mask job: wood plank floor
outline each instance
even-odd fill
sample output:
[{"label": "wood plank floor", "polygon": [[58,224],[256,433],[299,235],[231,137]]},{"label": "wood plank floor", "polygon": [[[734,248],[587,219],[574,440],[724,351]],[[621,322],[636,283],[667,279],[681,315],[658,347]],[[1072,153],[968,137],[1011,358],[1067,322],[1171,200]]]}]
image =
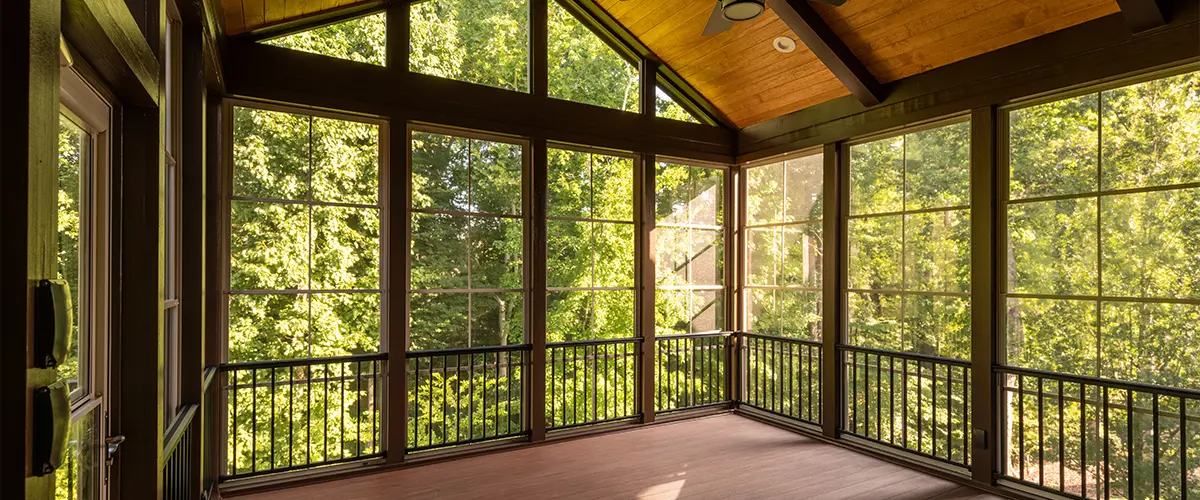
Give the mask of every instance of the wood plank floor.
[{"label": "wood plank floor", "polygon": [[241,497],[237,500],[512,499],[639,499],[652,500],[699,499],[814,499],[981,500],[998,498],[961,485],[735,415],[725,414],[539,446]]}]

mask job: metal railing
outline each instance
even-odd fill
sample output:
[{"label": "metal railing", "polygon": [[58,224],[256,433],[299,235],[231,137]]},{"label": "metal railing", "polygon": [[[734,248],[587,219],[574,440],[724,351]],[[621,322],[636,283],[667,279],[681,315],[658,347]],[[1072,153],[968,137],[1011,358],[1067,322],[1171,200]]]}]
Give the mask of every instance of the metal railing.
[{"label": "metal railing", "polygon": [[730,361],[729,356],[732,351],[729,347],[734,337],[730,332],[716,332],[655,337],[655,407],[659,413],[726,403],[730,400]]},{"label": "metal railing", "polygon": [[527,395],[525,374],[529,367],[531,344],[422,351],[407,352],[408,387],[407,452],[416,452],[528,435]]},{"label": "metal railing", "polygon": [[925,355],[847,346],[841,346],[846,410],[844,432],[861,438],[962,467],[970,466],[971,450],[970,390],[971,374],[969,361]]},{"label": "metal railing", "polygon": [[199,410],[199,404],[191,404],[182,408],[171,428],[164,433],[164,464],[161,470],[163,485],[163,500],[191,500],[200,496],[201,486],[194,483],[194,477],[191,473],[199,464],[193,463],[192,450],[198,445],[194,423]]},{"label": "metal railing", "polygon": [[1077,498],[1134,498],[1175,499],[1200,498],[1200,391],[1009,367],[997,367],[996,372],[1001,388],[1001,411],[1007,431],[1002,474],[1006,479],[1031,487]]},{"label": "metal railing", "polygon": [[770,336],[739,332],[742,370],[740,383],[742,388],[741,404],[782,416],[813,424],[821,424],[821,343],[809,340]]},{"label": "metal railing", "polygon": [[372,458],[382,455],[381,431],[384,395],[382,363],[386,358],[385,352],[347,356],[228,364],[221,366],[227,413],[225,469],[222,479],[241,478]]},{"label": "metal railing", "polygon": [[631,419],[640,414],[637,397],[641,371],[639,367],[641,338],[626,338],[548,343],[546,351],[546,420],[548,429],[559,429]]},{"label": "metal railing", "polygon": [[201,420],[200,434],[201,438],[200,468],[201,488],[201,498],[206,499],[211,497],[219,480],[219,474],[217,465],[215,461],[219,432],[218,428],[219,417],[220,391],[216,389],[214,384],[220,368],[216,366],[210,366],[204,370],[201,398],[200,416]]}]

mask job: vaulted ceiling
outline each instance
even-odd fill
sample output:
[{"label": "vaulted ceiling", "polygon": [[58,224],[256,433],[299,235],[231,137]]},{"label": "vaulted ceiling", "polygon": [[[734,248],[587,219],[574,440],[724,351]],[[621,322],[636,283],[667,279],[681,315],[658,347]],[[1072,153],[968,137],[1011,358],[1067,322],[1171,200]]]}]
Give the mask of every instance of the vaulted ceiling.
[{"label": "vaulted ceiling", "polygon": [[[713,8],[715,0],[594,0],[735,124],[744,127],[850,94],[849,90],[821,60],[799,40],[795,32],[771,8],[754,20],[736,23],[730,31],[707,37],[700,34]],[[884,84],[1121,11],[1115,0],[850,0],[838,7],[812,4],[821,19],[877,81]],[[222,0],[228,34],[234,34],[356,4],[357,0]],[[796,50],[787,54],[775,51],[772,41],[782,35],[798,41]]]},{"label": "vaulted ceiling", "polygon": [[[727,32],[707,37],[700,34],[713,6],[713,0],[598,0],[599,4],[741,128],[851,93],[802,42],[792,53],[778,53],[771,44],[776,37],[787,36],[800,42],[790,28],[770,9],[752,21],[737,23]],[[813,4],[822,19],[880,83],[890,82],[1120,11],[1115,0],[849,0],[839,8]]]}]

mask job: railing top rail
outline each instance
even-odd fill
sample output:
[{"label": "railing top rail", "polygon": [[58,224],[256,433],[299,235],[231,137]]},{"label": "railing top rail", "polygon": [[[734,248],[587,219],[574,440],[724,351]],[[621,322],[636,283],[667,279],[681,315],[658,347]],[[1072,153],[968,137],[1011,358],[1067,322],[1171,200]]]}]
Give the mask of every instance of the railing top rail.
[{"label": "railing top rail", "polygon": [[613,344],[638,343],[645,341],[640,337],[633,337],[629,338],[607,339],[596,339],[556,342],[547,343],[547,347],[570,347],[596,345]]},{"label": "railing top rail", "polygon": [[667,335],[656,335],[654,340],[669,340],[695,338],[711,338],[728,337],[736,335],[736,332],[726,331],[722,331],[718,332],[708,332]]},{"label": "railing top rail", "polygon": [[177,446],[182,437],[188,429],[199,407],[199,404],[190,404],[183,407],[182,411],[178,414],[171,426],[164,435],[164,445],[162,457],[163,463],[160,464],[160,468],[163,466]]},{"label": "railing top rail", "polygon": [[844,351],[860,352],[864,353],[922,361],[970,368],[972,363],[968,360],[956,359],[924,354],[894,351],[889,350],[846,345],[839,345],[838,349]]},{"label": "railing top rail", "polygon": [[220,364],[221,371],[226,371],[279,368],[288,367],[353,362],[383,360],[387,359],[387,352],[378,353],[354,354],[355,355],[311,358],[302,358],[286,360],[275,360],[229,363]]},{"label": "railing top rail", "polygon": [[220,369],[218,365],[210,365],[204,369],[202,377],[202,391],[207,391],[213,380],[215,379],[216,375]]},{"label": "railing top rail", "polygon": [[494,346],[486,346],[462,348],[456,348],[410,351],[406,352],[405,357],[410,359],[415,358],[420,358],[446,356],[473,354],[483,354],[503,352],[507,352],[528,351],[532,350],[532,344],[510,344],[512,345]]},{"label": "railing top rail", "polygon": [[1033,369],[998,365],[994,369],[999,373],[1021,375],[1055,379],[1063,381],[1127,390],[1131,390],[1189,399],[1200,400],[1200,390],[1163,386],[1131,381],[1121,381],[1090,376],[1069,374]]},{"label": "railing top rail", "polygon": [[767,335],[749,332],[736,332],[736,335],[752,338],[756,338],[791,343],[800,344],[817,347],[822,346],[821,342],[812,340],[771,335]]}]

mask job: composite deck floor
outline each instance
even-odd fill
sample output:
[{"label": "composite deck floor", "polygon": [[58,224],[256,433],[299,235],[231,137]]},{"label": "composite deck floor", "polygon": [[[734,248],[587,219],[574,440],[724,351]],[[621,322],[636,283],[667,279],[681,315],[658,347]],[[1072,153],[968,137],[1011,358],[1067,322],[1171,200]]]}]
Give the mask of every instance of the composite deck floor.
[{"label": "composite deck floor", "polygon": [[724,414],[549,444],[245,496],[237,500],[444,499],[810,499],[984,500],[997,498],[981,491],[739,416]]}]

